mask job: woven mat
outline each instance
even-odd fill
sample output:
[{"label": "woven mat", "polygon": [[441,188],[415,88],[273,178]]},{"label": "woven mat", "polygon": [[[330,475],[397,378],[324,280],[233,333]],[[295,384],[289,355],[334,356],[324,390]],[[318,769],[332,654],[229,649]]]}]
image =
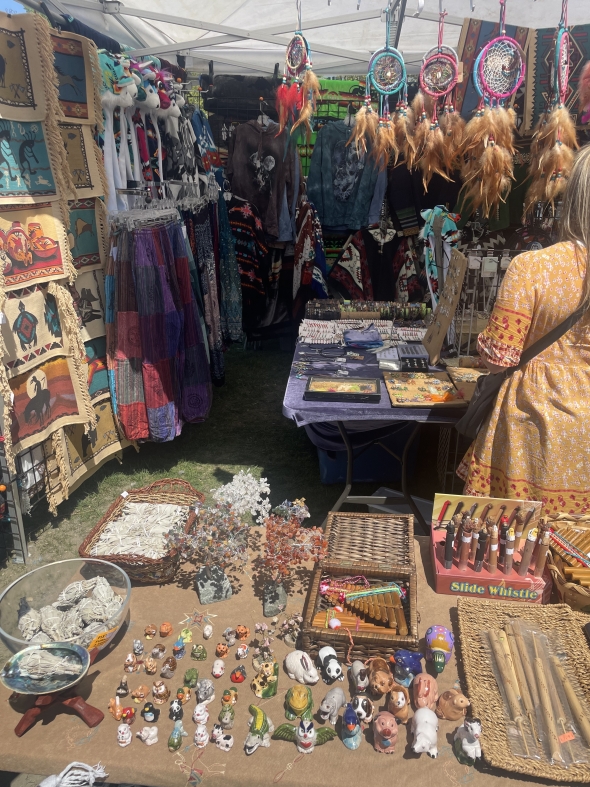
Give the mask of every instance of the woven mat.
[{"label": "woven mat", "polygon": [[104,195],[107,191],[106,186],[104,169],[102,163],[102,157],[93,137],[91,127],[83,124],[59,123],[58,127],[67,155],[67,163],[77,200],[87,197]]},{"label": "woven mat", "polygon": [[54,63],[58,86],[59,104],[67,121],[77,122],[93,126],[98,122],[102,123],[102,110],[98,88],[102,81],[95,43],[86,38],[71,32],[58,32],[53,30],[50,35],[54,53]]},{"label": "woven mat", "polygon": [[481,719],[483,728],[482,749],[485,760],[492,766],[535,777],[549,779],[555,782],[590,782],[590,764],[575,764],[567,767],[512,756],[505,726],[503,702],[486,648],[479,632],[492,628],[501,629],[509,619],[520,617],[535,623],[538,628],[548,634],[558,634],[569,657],[568,665],[573,671],[584,693],[585,707],[590,706],[590,652],[581,628],[590,618],[582,613],[574,613],[568,605],[553,605],[545,606],[514,602],[493,602],[459,597],[457,606],[460,635],[460,646],[467,687],[467,692],[472,704],[472,714]]}]

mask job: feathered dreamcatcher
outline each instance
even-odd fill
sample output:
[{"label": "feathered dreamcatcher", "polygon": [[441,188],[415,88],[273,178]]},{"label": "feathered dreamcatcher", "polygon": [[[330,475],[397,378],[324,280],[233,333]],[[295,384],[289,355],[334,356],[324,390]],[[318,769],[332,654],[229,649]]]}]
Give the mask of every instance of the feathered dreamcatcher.
[{"label": "feathered dreamcatcher", "polygon": [[314,112],[320,89],[319,82],[312,69],[311,51],[307,41],[301,32],[302,23],[301,14],[301,8],[302,0],[296,0],[296,5],[298,17],[298,29],[287,46],[284,71],[282,83],[277,90],[276,103],[277,112],[279,117],[279,134],[286,127],[290,128],[291,134],[301,127],[305,128],[308,141],[312,131],[310,122]]},{"label": "feathered dreamcatcher", "polygon": [[419,77],[420,89],[411,105],[416,125],[412,135],[408,136],[405,150],[407,163],[410,168],[417,166],[422,172],[424,188],[427,189],[433,175],[438,174],[445,178],[450,179],[446,173],[454,170],[457,166],[459,150],[465,125],[459,113],[455,113],[452,95],[458,81],[458,56],[453,48],[443,45],[444,21],[446,14],[440,1],[438,45],[424,55]]},{"label": "feathered dreamcatcher", "polygon": [[561,18],[556,33],[551,92],[545,112],[541,116],[535,129],[531,146],[531,162],[529,170],[531,181],[525,200],[525,216],[532,211],[539,202],[548,203],[553,207],[556,199],[563,193],[570,175],[574,159],[574,152],[578,147],[575,126],[566,104],[568,86],[570,59],[570,40],[567,22],[568,0],[563,0]]},{"label": "feathered dreamcatcher", "polygon": [[462,147],[463,162],[461,172],[465,197],[470,203],[471,211],[481,210],[483,217],[487,218],[506,198],[511,188],[513,178],[514,132],[516,125],[516,114],[512,108],[506,108],[505,103],[518,89],[524,80],[525,70],[525,56],[519,44],[505,33],[505,0],[500,0],[500,35],[489,42],[482,50],[475,61],[473,71],[474,84],[481,98],[476,113],[466,126]]},{"label": "feathered dreamcatcher", "polygon": [[[385,46],[374,53],[370,59],[366,82],[366,90],[363,106],[356,112],[354,129],[347,144],[354,143],[358,151],[366,151],[371,145],[373,154],[381,167],[386,167],[392,157],[397,161],[399,149],[396,127],[398,113],[391,115],[389,101],[390,97],[399,93],[401,98],[400,103],[406,102],[407,86],[407,78],[405,64],[402,56],[396,48],[390,46],[390,10],[386,9],[386,37]],[[371,86],[379,95],[379,113],[373,109],[371,99]]]}]

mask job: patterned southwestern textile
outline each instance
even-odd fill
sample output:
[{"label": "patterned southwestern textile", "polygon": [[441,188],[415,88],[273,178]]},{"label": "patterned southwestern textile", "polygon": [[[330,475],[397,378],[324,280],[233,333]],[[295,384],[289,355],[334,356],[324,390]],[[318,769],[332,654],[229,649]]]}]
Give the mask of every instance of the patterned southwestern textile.
[{"label": "patterned southwestern textile", "polygon": [[99,87],[101,78],[96,45],[88,39],[74,33],[59,32],[52,30],[50,36],[54,51],[54,64],[58,85],[59,104],[67,120],[94,126],[97,122],[102,126],[102,109],[100,101]]},{"label": "patterned southwestern textile", "polygon": [[235,241],[235,252],[241,281],[242,295],[243,321],[245,329],[256,326],[264,311],[266,300],[266,290],[263,280],[262,269],[266,262],[269,253],[264,234],[260,217],[255,207],[246,202],[235,199],[230,203],[229,220]]},{"label": "patterned southwestern textile", "polygon": [[[542,501],[545,515],[556,512],[583,513],[590,511],[590,466],[588,462],[588,433],[590,421],[590,321],[584,316],[572,329],[504,382],[494,408],[465,457],[457,472],[466,481],[465,494]],[[531,345],[559,324],[575,310],[581,297],[584,271],[584,253],[576,255],[573,243],[561,243],[546,249],[524,253],[514,258],[507,271],[488,325],[479,338],[479,350],[483,357],[496,364],[507,367],[517,365],[523,349]]]},{"label": "patterned southwestern textile", "polygon": [[332,285],[347,298],[354,300],[373,300],[373,290],[362,232],[360,231],[350,237],[328,275]]},{"label": "patterned southwestern textile", "polygon": [[220,260],[221,302],[221,316],[222,332],[225,339],[232,341],[239,341],[243,338],[242,327],[242,294],[240,278],[236,256],[235,242],[229,221],[228,207],[221,191],[218,201],[219,244]]}]

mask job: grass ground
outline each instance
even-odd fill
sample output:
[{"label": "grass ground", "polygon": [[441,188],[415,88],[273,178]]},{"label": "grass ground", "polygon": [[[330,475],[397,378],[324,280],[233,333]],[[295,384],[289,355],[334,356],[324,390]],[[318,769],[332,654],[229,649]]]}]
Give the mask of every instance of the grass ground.
[{"label": "grass ground", "polygon": [[[320,524],[341,491],[341,485],[325,486],[320,483],[317,454],[302,428],[298,428],[283,416],[281,410],[284,391],[290,368],[291,353],[263,346],[261,350],[244,350],[234,347],[226,355],[226,385],[214,390],[212,411],[206,423],[185,426],[181,436],[172,443],[143,445],[138,454],[132,449],[126,449],[122,466],[112,460],[88,480],[61,506],[55,518],[39,507],[24,522],[28,529],[36,529],[36,535],[30,543],[31,567],[55,560],[77,556],[78,547],[94,524],[123,490],[146,485],[155,480],[167,477],[181,477],[207,495],[211,489],[230,480],[237,470],[251,468],[253,473],[267,477],[271,488],[271,503],[276,505],[286,498],[305,497],[312,514],[311,524]],[[437,429],[424,429],[421,439],[415,476],[411,485],[412,492],[421,497],[432,498],[437,487],[436,470]],[[25,566],[9,563],[0,570],[0,589],[28,570]],[[371,494],[376,486],[358,484],[354,493]]]}]

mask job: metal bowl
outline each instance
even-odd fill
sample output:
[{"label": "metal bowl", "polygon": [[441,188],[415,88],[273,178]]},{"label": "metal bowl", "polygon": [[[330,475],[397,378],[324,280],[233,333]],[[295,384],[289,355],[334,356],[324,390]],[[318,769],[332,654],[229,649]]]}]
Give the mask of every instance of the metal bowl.
[{"label": "metal bowl", "polygon": [[[86,674],[90,665],[90,655],[85,648],[74,644],[58,643],[49,643],[30,646],[12,656],[0,673],[0,681],[7,689],[22,694],[30,694],[35,695],[52,693],[70,688],[81,680]],[[21,662],[26,655],[42,650],[50,652],[61,658],[67,658],[70,664],[77,666],[80,670],[76,676],[58,675],[52,675],[39,679],[35,679],[25,674],[21,674],[20,669]]]},{"label": "metal bowl", "polygon": [[18,627],[19,612],[30,607],[38,610],[56,600],[59,594],[66,586],[75,581],[103,576],[115,592],[123,598],[123,603],[115,615],[109,619],[99,631],[95,631],[64,640],[66,644],[78,645],[84,648],[102,650],[116,635],[127,615],[131,592],[130,580],[126,573],[116,565],[106,561],[90,558],[75,558],[45,565],[27,573],[8,586],[0,595],[0,640],[14,654],[32,645],[22,635]]}]

